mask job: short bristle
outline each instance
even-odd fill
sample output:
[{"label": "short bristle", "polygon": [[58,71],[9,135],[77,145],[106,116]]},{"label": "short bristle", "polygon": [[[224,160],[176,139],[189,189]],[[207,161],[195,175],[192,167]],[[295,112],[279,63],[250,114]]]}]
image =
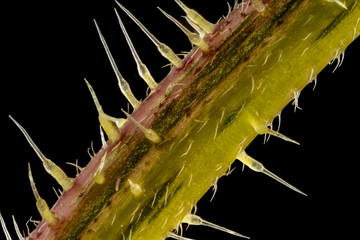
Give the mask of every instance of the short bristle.
[{"label": "short bristle", "polygon": [[98,112],[99,120],[100,123],[107,135],[110,140],[115,141],[119,136],[119,128],[123,125],[126,120],[125,119],[112,117],[104,113],[102,106],[101,106],[94,90],[90,84],[86,79],[84,79],[86,83],[91,95]]},{"label": "short bristle", "polygon": [[191,21],[197,25],[207,34],[211,34],[214,30],[216,25],[211,23],[208,21],[198,13],[195,10],[191,9],[179,0],[175,0],[175,1],[184,11],[187,15],[187,16]]},{"label": "short bristle", "polygon": [[39,200],[40,198],[40,196],[37,190],[33,177],[30,165],[30,163],[28,163],[28,175],[32,191],[36,200]]},{"label": "short bristle", "polygon": [[119,23],[124,35],[129,46],[132,54],[137,65],[138,72],[141,77],[147,84],[150,88],[152,90],[156,88],[158,84],[156,83],[147,67],[146,66],[141,60],[130,38],[122,21],[116,9],[115,8],[115,12]]},{"label": "short bristle", "polygon": [[249,239],[251,238],[231,230],[220,226],[213,223],[207,221],[196,215],[192,214],[187,214],[183,220],[183,223],[186,223],[190,225],[197,225],[209,227],[217,230],[222,231],[235,236],[243,238]]},{"label": "short bristle", "polygon": [[12,121],[13,121],[23,134],[27,140],[30,145],[38,156],[42,162],[45,169],[61,186],[65,192],[66,191],[68,190],[72,187],[73,181],[73,180],[67,176],[65,172],[58,166],[44,155],[37,146],[32,139],[25,129],[14,119],[10,116],[9,116]]},{"label": "short bristle", "polygon": [[8,233],[8,229],[7,229],[5,221],[2,216],[1,211],[0,214],[0,220],[2,227],[3,230],[6,238],[6,240],[12,240],[12,239],[9,232]]},{"label": "short bristle", "polygon": [[337,4],[341,7],[347,10],[348,9],[345,4],[346,3],[341,2],[343,1],[337,0],[327,0],[325,1],[332,2],[333,2]]},{"label": "short bristle", "polygon": [[289,142],[299,145],[300,145],[300,143],[278,132],[268,128],[266,125],[261,123],[256,120],[255,121],[255,117],[250,117],[249,120],[250,123],[254,129],[256,133],[261,134],[269,134],[273,136],[277,137],[286,141]]},{"label": "short bristle", "polygon": [[149,38],[156,46],[161,55],[164,57],[171,63],[176,67],[178,68],[182,66],[182,60],[174,53],[170,47],[161,42],[152,34],[150,32],[135,16],[122,5],[118,2],[116,1],[117,4],[139,27]]},{"label": "short bristle", "polygon": [[282,179],[265,168],[262,163],[261,163],[248,155],[247,155],[245,151],[242,151],[237,155],[237,159],[254,171],[263,173],[268,176],[284,185],[289,188],[305,196],[307,196],[306,194],[295,187],[288,183]]},{"label": "short bristle", "polygon": [[194,33],[189,30],[178,21],[174,18],[159,7],[157,8],[170,20],[181,29],[188,38],[193,45],[199,46],[202,51],[206,52],[209,50],[209,46],[208,45],[200,35],[196,33]]},{"label": "short bristle", "polygon": [[133,94],[128,83],[127,82],[122,76],[117,66],[108,46],[95,20],[94,21],[95,25],[99,35],[101,41],[104,47],[109,60],[117,78],[120,89],[124,96],[125,96],[135,110],[140,104],[140,103]]},{"label": "short bristle", "polygon": [[57,218],[55,216],[51,211],[48,205],[45,200],[41,198],[35,185],[35,184],[31,170],[30,163],[28,163],[28,175],[31,187],[36,200],[36,207],[44,221],[46,221],[49,225],[53,225],[57,222]]},{"label": "short bristle", "polygon": [[17,235],[19,239],[20,240],[25,240],[25,239],[22,235],[20,231],[17,223],[13,214],[12,218],[13,220],[13,224]]},{"label": "short bristle", "polygon": [[155,143],[159,143],[162,142],[162,139],[154,130],[146,128],[129,114],[123,110],[122,111],[124,112],[128,119],[129,119],[143,132],[144,132],[145,137],[151,141]]}]

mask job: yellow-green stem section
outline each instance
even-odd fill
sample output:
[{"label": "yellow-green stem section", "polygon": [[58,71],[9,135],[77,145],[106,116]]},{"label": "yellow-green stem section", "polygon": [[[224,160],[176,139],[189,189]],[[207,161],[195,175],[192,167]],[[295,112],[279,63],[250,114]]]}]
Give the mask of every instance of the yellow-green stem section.
[{"label": "yellow-green stem section", "polygon": [[[264,12],[250,15],[214,50],[212,55],[203,56],[209,60],[195,62],[191,68],[176,81],[186,83],[186,88],[181,90],[181,94],[165,106],[157,106],[153,112],[157,117],[150,127],[165,140],[160,143],[152,143],[140,133],[130,136],[120,135],[121,144],[116,143],[107,150],[107,158],[103,173],[105,178],[103,184],[94,184],[92,189],[86,192],[93,199],[85,204],[87,212],[83,217],[80,210],[76,213],[80,217],[70,220],[68,231],[58,239],[109,239],[158,240],[166,238],[168,233],[178,226],[183,218],[206,192],[229,168],[240,150],[244,150],[257,135],[255,130],[260,126],[268,126],[272,121],[290,101],[297,97],[301,91],[332,59],[340,54],[359,34],[360,5],[356,0],[347,1],[347,10],[334,3],[325,1],[270,1]],[[141,194],[132,195],[128,179],[141,188]]]}]

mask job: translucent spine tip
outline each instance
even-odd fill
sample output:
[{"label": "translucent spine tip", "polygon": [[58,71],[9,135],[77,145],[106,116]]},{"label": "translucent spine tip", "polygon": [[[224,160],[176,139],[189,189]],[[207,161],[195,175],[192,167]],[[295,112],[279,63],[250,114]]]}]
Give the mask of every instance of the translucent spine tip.
[{"label": "translucent spine tip", "polygon": [[147,67],[141,60],[136,51],[123,23],[116,9],[115,8],[115,12],[119,23],[124,35],[129,46],[132,54],[134,58],[137,65],[138,72],[140,76],[147,84],[151,90],[155,89],[156,88],[158,84],[155,81]]},{"label": "translucent spine tip", "polygon": [[159,143],[163,140],[162,139],[154,130],[146,128],[142,125],[129,114],[123,110],[122,111],[124,112],[128,119],[129,119],[143,132],[144,132],[145,137],[151,141],[155,143]]},{"label": "translucent spine tip", "polygon": [[130,103],[135,110],[140,104],[140,103],[133,94],[128,83],[127,82],[122,76],[109,49],[104,37],[103,36],[95,20],[94,21],[95,25],[99,35],[101,41],[103,45],[110,62],[113,69],[117,78],[120,89],[123,94]]},{"label": "translucent spine tip", "polygon": [[42,162],[45,169],[61,186],[65,192],[66,191],[68,190],[72,187],[73,181],[73,179],[69,178],[64,171],[53,162],[49,159],[44,156],[44,155],[36,145],[31,138],[24,128],[14,119],[10,116],[9,116],[12,121],[13,121],[23,134],[31,146]]},{"label": "translucent spine tip", "polygon": [[13,222],[13,224],[17,235],[19,239],[20,240],[25,240],[25,239],[21,234],[17,223],[15,219],[14,215],[12,216]]},{"label": "translucent spine tip", "polygon": [[217,225],[202,219],[202,218],[196,215],[192,214],[189,214],[185,216],[183,220],[183,223],[186,223],[190,225],[199,225],[208,227],[216,229],[227,233],[235,236],[243,238],[250,239],[250,238],[244,235],[240,234],[236,232],[223,227]]},{"label": "translucent spine tip", "polygon": [[11,236],[10,235],[10,234],[7,229],[6,224],[2,216],[1,211],[0,213],[0,219],[1,225],[5,235],[6,239],[7,240],[12,240]]},{"label": "translucent spine tip", "polygon": [[189,30],[178,21],[170,15],[168,14],[159,7],[158,8],[165,16],[179,27],[184,33],[187,36],[191,43],[197,46],[204,52],[208,52],[209,48],[208,44],[205,42],[203,38],[201,38],[199,34],[195,33],[194,33]]},{"label": "translucent spine tip", "polygon": [[194,10],[189,8],[183,3],[179,0],[175,0],[175,1],[184,11],[187,15],[187,16],[191,21],[197,25],[207,34],[211,34],[214,30],[216,25],[211,23]]},{"label": "translucent spine tip", "polygon": [[273,136],[277,137],[284,140],[295,144],[300,145],[300,143],[282,134],[278,132],[268,128],[264,126],[265,128],[264,127],[264,132],[261,134],[269,134]]},{"label": "translucent spine tip", "polygon": [[101,125],[110,140],[114,141],[114,140],[118,139],[119,135],[119,131],[118,128],[119,128],[123,125],[126,120],[121,118],[115,118],[105,114],[99,102],[95,92],[89,82],[85,79],[84,79],[86,83],[91,95],[98,112],[99,117],[98,118]]},{"label": "translucent spine tip", "polygon": [[45,200],[41,198],[36,188],[35,183],[33,179],[32,172],[31,173],[30,163],[28,163],[28,174],[30,182],[31,187],[36,200],[36,206],[43,220],[47,222],[50,226],[55,224],[57,222],[57,218],[55,216],[51,211],[48,205]]},{"label": "translucent spine tip", "polygon": [[169,62],[173,64],[175,67],[180,68],[183,64],[181,59],[172,51],[170,47],[161,42],[157,39],[155,37],[153,34],[151,34],[149,30],[145,28],[143,24],[123,6],[118,2],[116,1],[117,4],[139,27],[149,38],[156,46],[161,55],[166,58]]},{"label": "translucent spine tip", "polygon": [[247,155],[245,151],[243,151],[237,155],[237,159],[254,171],[263,173],[268,176],[279,182],[289,188],[303,195],[307,196],[306,194],[288,183],[282,179],[265,168],[262,163],[259,162],[253,158],[248,155]]}]

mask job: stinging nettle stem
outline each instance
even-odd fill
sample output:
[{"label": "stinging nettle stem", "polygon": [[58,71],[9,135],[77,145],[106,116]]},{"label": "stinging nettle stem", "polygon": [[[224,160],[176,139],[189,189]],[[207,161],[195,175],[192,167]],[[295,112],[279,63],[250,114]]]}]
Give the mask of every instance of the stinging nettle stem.
[{"label": "stinging nettle stem", "polygon": [[[180,67],[173,68],[152,94],[141,103],[137,99],[136,111],[131,115],[125,112],[128,119],[118,130],[113,118],[104,114],[94,92],[89,87],[99,114],[112,123],[117,132],[91,160],[87,167],[81,172],[72,186],[63,194],[38,227],[31,235],[32,240],[57,239],[61,240],[94,239],[158,240],[169,236],[178,239],[188,239],[171,231],[180,226],[186,216],[211,186],[216,189],[218,179],[225,175],[240,150],[244,150],[258,134],[271,134],[293,143],[297,142],[267,127],[289,102],[297,99],[300,92],[319,72],[330,61],[335,52],[343,52],[345,48],[358,34],[357,28],[360,14],[359,5],[356,0],[347,0],[347,9],[326,1],[259,0],[246,2],[246,7],[236,8],[217,24],[210,25],[211,29],[206,31],[200,15],[192,19],[187,12],[187,18],[202,31],[207,33],[204,37],[211,47],[211,53],[205,54],[193,49],[182,61],[175,63]],[[250,166],[295,190],[292,186],[270,172],[256,160],[245,156],[242,160]],[[126,87],[103,37],[97,25],[100,38],[103,44],[121,87]],[[234,231],[223,228],[195,217],[189,222],[203,224],[236,235]],[[40,199],[40,195],[34,190],[35,199]],[[180,5],[188,11],[180,1],[175,1]],[[310,18],[309,13],[317,13]],[[30,179],[31,184],[35,187],[34,181]]]}]

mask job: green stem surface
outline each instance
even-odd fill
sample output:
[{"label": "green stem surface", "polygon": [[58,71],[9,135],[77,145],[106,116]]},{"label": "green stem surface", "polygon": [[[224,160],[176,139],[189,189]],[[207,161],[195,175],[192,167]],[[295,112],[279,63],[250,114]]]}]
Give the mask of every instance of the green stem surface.
[{"label": "green stem surface", "polygon": [[[244,150],[261,131],[270,125],[273,120],[289,102],[297,98],[303,88],[314,79],[317,75],[334,57],[338,57],[359,34],[360,4],[354,0],[347,1],[347,10],[332,2],[307,0],[271,0],[266,2],[265,12],[258,13],[251,5],[245,13],[235,8],[229,16],[218,24],[213,34],[205,38],[210,47],[210,53],[203,54],[195,47],[184,60],[184,66],[180,69],[173,69],[154,91],[132,115],[146,127],[152,129],[164,139],[158,144],[150,142],[132,121],[127,121],[120,130],[120,138],[113,142],[108,142],[108,146],[100,151],[77,178],[72,188],[62,195],[52,210],[59,220],[55,226],[50,227],[43,221],[31,235],[30,239],[107,239],[158,240],[166,238],[168,233],[178,227],[184,217],[207,191],[212,186],[216,185],[217,180],[225,174],[235,159],[239,151]],[[102,173],[105,180],[100,184],[95,182],[93,177],[105,153],[106,158]],[[141,194],[132,194],[128,179],[142,188]]]}]

